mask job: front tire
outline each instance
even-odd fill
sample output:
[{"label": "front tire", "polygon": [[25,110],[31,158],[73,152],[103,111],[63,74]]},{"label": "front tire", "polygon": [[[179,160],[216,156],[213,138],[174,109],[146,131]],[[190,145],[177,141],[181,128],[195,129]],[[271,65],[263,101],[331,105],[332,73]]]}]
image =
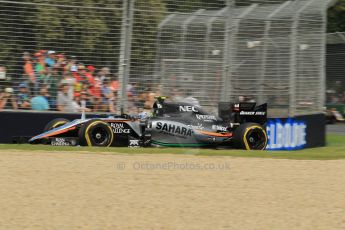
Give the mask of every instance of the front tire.
[{"label": "front tire", "polygon": [[243,123],[245,124],[242,124],[235,130],[234,134],[234,138],[235,146],[242,149],[249,150],[263,150],[266,148],[268,139],[267,136],[265,129],[260,125],[256,123]]},{"label": "front tire", "polygon": [[112,144],[114,137],[114,135],[112,129],[109,124],[103,121],[99,120],[90,120],[81,127],[78,134],[80,143],[80,145],[89,146],[108,147]]},{"label": "front tire", "polygon": [[47,124],[44,128],[44,132],[51,130],[60,126],[64,125],[69,122],[70,122],[70,121],[64,118],[58,118],[54,119]]}]

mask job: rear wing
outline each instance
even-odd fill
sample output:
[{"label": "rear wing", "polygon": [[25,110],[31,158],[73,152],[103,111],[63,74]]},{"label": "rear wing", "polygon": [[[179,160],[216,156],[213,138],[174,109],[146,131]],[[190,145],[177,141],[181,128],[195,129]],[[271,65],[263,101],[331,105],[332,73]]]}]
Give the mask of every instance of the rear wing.
[{"label": "rear wing", "polygon": [[255,102],[244,102],[236,103],[224,102],[220,102],[218,108],[218,114],[220,118],[227,122],[238,123],[254,122],[263,125],[267,122],[267,103],[262,104],[257,106]]}]

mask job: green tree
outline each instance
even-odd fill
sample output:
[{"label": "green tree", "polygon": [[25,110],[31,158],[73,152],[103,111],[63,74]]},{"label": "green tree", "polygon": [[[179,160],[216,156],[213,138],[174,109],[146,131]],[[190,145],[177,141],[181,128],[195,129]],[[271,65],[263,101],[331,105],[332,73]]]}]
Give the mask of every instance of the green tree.
[{"label": "green tree", "polygon": [[345,31],[345,0],[338,0],[336,4],[328,9],[328,25],[327,32],[340,32]]},{"label": "green tree", "polygon": [[171,12],[192,12],[201,9],[210,9],[208,10],[214,9],[218,9],[226,6],[225,5],[226,0],[211,0],[213,1],[207,0],[187,0],[189,1],[183,0],[163,0],[164,4],[165,4],[168,11]]},{"label": "green tree", "polygon": [[[117,66],[119,47],[119,40],[121,28],[121,15],[122,13],[121,2],[112,0],[80,0],[71,2],[68,0],[60,0],[57,6],[57,2],[52,0],[41,1],[37,0],[26,0],[22,3],[40,3],[35,5],[31,5],[11,3],[0,3],[2,11],[0,14],[0,64],[5,65],[16,75],[22,74],[21,60],[21,56],[24,51],[28,51],[32,53],[42,49],[47,50],[55,50],[58,52],[77,56],[80,61],[86,64],[94,64],[99,67],[105,65],[111,67]],[[76,7],[67,7],[73,6],[73,2]]]}]

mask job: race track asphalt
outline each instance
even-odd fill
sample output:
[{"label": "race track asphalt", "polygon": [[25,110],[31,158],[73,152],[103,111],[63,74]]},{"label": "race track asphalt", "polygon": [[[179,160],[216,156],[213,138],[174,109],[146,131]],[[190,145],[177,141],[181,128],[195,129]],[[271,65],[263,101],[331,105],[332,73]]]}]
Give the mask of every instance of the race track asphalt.
[{"label": "race track asphalt", "polygon": [[338,134],[345,135],[345,124],[336,124],[332,125],[327,125],[327,134]]}]

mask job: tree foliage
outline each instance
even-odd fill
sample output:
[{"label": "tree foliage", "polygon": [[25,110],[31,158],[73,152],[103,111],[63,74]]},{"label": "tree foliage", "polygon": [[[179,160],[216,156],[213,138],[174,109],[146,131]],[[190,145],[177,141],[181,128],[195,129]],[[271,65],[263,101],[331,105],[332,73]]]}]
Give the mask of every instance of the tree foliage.
[{"label": "tree foliage", "polygon": [[338,0],[335,5],[328,9],[328,32],[341,32],[345,31],[345,0]]},{"label": "tree foliage", "polygon": [[[104,65],[112,66],[116,65],[118,56],[121,24],[121,18],[122,10],[120,6],[114,4],[114,0],[106,0],[98,1],[88,0],[78,1],[78,7],[63,7],[71,5],[70,0],[60,0],[56,6],[56,1],[49,0],[47,1],[33,1],[25,0],[25,2],[45,3],[34,5],[18,5],[14,3],[1,3],[0,6],[3,9],[0,15],[0,61],[10,69],[14,71],[19,70],[14,74],[20,74],[20,67],[21,56],[24,51],[35,52],[39,50],[55,50],[70,55],[76,55],[78,59],[86,64],[102,63]],[[100,8],[93,8],[91,7],[113,7],[110,9],[100,10]]]}]

